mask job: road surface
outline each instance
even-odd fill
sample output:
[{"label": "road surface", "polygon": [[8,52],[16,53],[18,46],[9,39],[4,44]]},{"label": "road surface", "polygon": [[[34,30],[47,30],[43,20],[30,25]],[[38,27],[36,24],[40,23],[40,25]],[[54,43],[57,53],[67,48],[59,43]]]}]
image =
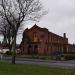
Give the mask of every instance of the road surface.
[{"label": "road surface", "polygon": [[[75,68],[75,60],[63,61],[50,60],[44,60],[38,59],[34,59],[22,58],[16,58],[16,63],[19,64],[35,64],[47,66],[52,67],[60,67],[65,68],[63,67],[68,68]],[[3,61],[7,61],[11,62],[11,57],[5,57],[4,56]]]}]

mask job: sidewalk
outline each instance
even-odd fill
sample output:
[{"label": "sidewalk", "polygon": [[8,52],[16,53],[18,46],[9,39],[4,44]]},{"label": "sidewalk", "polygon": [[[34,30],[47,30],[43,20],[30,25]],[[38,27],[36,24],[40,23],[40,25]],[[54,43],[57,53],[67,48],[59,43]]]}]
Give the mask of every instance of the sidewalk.
[{"label": "sidewalk", "polygon": [[[15,59],[18,61],[27,61],[38,62],[42,62],[55,63],[68,63],[75,64],[75,60],[62,61],[54,60],[50,60],[40,59],[36,59],[28,58],[24,58],[16,57]],[[10,56],[6,57],[4,57],[3,60],[11,60],[13,58]]]}]

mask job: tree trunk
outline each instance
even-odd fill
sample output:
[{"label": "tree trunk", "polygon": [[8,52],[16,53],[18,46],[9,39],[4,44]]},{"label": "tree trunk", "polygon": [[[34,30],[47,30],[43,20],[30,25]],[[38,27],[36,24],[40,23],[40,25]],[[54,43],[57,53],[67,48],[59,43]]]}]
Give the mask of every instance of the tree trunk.
[{"label": "tree trunk", "polygon": [[9,51],[11,54],[11,43],[10,45],[11,40],[10,39],[12,38],[8,38],[8,41]]},{"label": "tree trunk", "polygon": [[[8,41],[9,51],[11,54],[11,34],[9,29],[8,36]],[[11,28],[10,27],[10,29],[11,29]]]},{"label": "tree trunk", "polygon": [[4,36],[2,44],[5,46],[7,43],[7,39],[5,35]]},{"label": "tree trunk", "polygon": [[16,34],[14,34],[12,46],[12,64],[15,64],[15,57],[16,51],[15,53],[16,47]]}]

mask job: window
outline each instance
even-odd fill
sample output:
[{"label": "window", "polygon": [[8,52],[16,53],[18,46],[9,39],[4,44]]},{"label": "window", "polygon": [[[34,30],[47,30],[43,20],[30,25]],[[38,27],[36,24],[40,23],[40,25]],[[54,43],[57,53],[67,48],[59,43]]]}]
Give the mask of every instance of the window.
[{"label": "window", "polygon": [[33,34],[33,41],[36,42],[38,41],[37,33],[35,31]]}]

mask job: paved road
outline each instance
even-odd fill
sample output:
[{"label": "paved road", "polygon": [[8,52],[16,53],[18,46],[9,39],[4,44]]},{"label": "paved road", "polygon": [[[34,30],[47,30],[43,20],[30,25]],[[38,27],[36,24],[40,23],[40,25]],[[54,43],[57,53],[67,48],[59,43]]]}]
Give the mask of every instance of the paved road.
[{"label": "paved road", "polygon": [[34,61],[16,61],[16,63],[25,64],[36,64],[48,66],[53,67],[60,67],[71,68],[75,68],[75,64],[69,63],[57,62],[42,62],[36,61],[38,62]]},{"label": "paved road", "polygon": [[[21,64],[36,64],[43,65],[51,67],[60,67],[71,68],[75,68],[75,60],[65,61],[60,61],[50,60],[46,60],[34,59],[21,58],[16,58],[16,63]],[[11,61],[11,57],[5,57],[4,60],[9,61]]]}]

